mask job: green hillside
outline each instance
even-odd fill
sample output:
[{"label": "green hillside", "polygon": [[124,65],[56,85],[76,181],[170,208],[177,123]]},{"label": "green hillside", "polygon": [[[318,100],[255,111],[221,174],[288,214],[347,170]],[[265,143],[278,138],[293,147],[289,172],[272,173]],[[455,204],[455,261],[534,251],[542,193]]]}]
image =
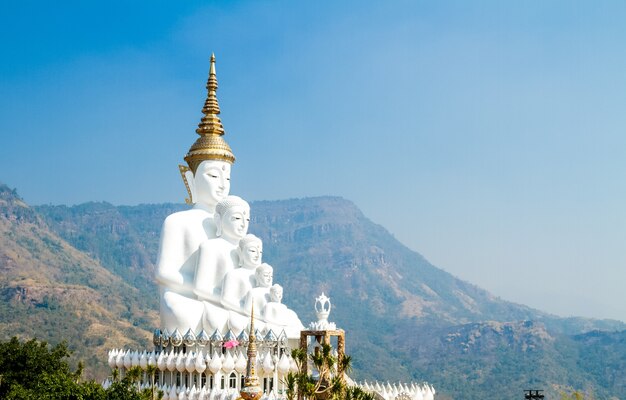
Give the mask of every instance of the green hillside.
[{"label": "green hillside", "polygon": [[65,339],[78,358],[86,361],[88,377],[103,378],[109,373],[106,363],[106,353],[108,349],[123,346],[146,347],[149,343],[150,333],[144,329],[157,321],[158,315],[139,290],[129,285],[118,276],[105,269],[96,261],[74,248],[47,227],[46,223],[11,190],[5,186],[0,186],[0,330],[2,339],[18,336],[24,338],[38,338],[55,344]]}]

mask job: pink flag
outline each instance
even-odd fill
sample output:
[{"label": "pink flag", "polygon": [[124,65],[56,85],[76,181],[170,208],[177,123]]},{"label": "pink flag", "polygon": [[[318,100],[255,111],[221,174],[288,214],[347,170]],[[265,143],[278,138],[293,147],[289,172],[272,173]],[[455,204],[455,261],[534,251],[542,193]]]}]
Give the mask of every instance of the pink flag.
[{"label": "pink flag", "polygon": [[228,349],[235,347],[239,345],[239,343],[237,340],[233,339],[234,340],[230,340],[223,343],[223,348],[224,346],[227,350]]}]

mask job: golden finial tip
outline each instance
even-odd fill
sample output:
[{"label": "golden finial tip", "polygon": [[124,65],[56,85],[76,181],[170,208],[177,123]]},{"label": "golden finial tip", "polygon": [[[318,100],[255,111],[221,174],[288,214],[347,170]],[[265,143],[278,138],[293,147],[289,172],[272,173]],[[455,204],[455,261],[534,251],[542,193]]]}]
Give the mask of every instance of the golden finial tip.
[{"label": "golden finial tip", "polygon": [[210,61],[210,75],[214,75],[216,74],[215,69],[215,57],[214,53],[212,53]]}]

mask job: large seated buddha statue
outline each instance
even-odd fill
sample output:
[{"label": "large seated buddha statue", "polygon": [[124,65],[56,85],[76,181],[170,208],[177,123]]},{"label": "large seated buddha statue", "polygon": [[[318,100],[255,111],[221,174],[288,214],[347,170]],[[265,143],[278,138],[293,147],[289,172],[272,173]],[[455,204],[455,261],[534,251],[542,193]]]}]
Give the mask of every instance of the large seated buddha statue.
[{"label": "large seated buddha statue", "polygon": [[216,237],[216,228],[214,218],[215,208],[218,202],[229,194],[231,165],[235,162],[235,158],[229,146],[223,138],[224,130],[219,115],[220,111],[216,96],[217,82],[215,71],[215,59],[212,55],[209,77],[207,85],[208,95],[203,108],[204,115],[196,131],[200,136],[192,146],[185,158],[188,166],[179,166],[189,195],[186,203],[194,205],[190,209],[172,214],[165,219],[162,229],[157,263],[156,280],[160,287],[160,303],[161,329],[167,329],[170,333],[175,329],[181,331],[198,328],[203,311],[203,304],[197,301],[193,288],[199,245],[205,241]]},{"label": "large seated buddha statue", "polygon": [[[250,208],[247,202],[236,196],[230,196],[230,174],[235,158],[229,146],[223,138],[224,130],[219,115],[220,111],[216,96],[217,82],[215,71],[215,59],[212,55],[209,77],[207,85],[208,95],[202,110],[204,114],[195,132],[200,135],[184,158],[188,166],[179,166],[189,197],[186,202],[193,205],[190,209],[172,214],[166,218],[163,225],[157,263],[156,279],[160,288],[160,302],[161,330],[173,334],[176,330],[178,336],[190,330],[194,333],[232,330],[237,335],[248,326],[252,302],[260,312],[271,301],[267,313],[274,328],[284,328],[290,338],[297,339],[302,325],[294,312],[281,304],[282,290],[270,299],[270,288],[272,284],[272,267],[261,263],[262,242],[253,235],[246,236],[250,219]],[[262,315],[258,320],[260,330],[266,324]]]}]

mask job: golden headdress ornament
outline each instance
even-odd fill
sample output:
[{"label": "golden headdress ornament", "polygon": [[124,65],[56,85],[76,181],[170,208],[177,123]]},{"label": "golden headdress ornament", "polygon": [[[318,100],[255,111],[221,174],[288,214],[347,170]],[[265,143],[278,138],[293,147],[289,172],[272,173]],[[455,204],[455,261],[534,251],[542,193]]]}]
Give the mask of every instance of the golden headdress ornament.
[{"label": "golden headdress ornament", "polygon": [[218,86],[215,70],[215,57],[212,53],[210,61],[210,69],[208,81],[206,86],[208,94],[202,111],[204,115],[201,120],[196,131],[200,136],[191,147],[184,159],[187,163],[194,174],[198,166],[202,161],[209,160],[219,160],[234,163],[235,157],[230,147],[223,138],[224,132],[223,126],[219,117],[220,110],[216,94]]},{"label": "golden headdress ornament", "polygon": [[185,200],[187,204],[193,204],[192,193],[189,180],[192,180],[199,165],[202,161],[209,160],[219,160],[234,164],[235,158],[230,147],[223,138],[224,132],[223,126],[219,117],[220,111],[216,93],[218,87],[215,69],[215,57],[212,53],[210,61],[210,69],[209,76],[206,87],[208,92],[207,98],[202,111],[204,115],[201,120],[196,131],[200,136],[191,147],[184,158],[188,165],[179,165],[179,170],[189,196],[190,197]]}]

